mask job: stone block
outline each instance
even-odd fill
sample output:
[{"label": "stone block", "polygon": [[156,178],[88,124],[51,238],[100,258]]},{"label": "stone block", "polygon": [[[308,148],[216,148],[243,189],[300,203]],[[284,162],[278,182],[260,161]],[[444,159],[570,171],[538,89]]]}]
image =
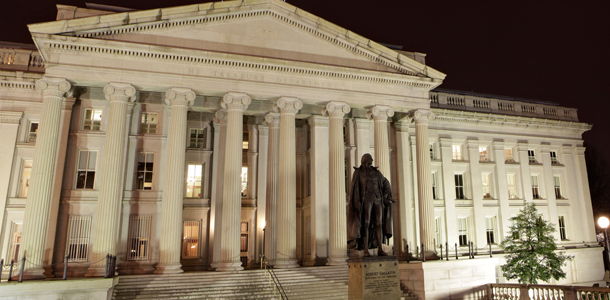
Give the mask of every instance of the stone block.
[{"label": "stone block", "polygon": [[381,257],[367,257],[350,259],[348,265],[348,295],[349,299],[360,299],[364,300],[369,299],[373,300],[380,299],[400,299],[401,292],[400,287],[400,272],[397,259],[393,256],[383,256]]},{"label": "stone block", "polygon": [[449,278],[454,279],[456,279],[468,277],[472,277],[473,275],[473,268],[469,267],[464,267],[466,268],[453,269],[449,270]]},{"label": "stone block", "polygon": [[454,278],[451,276],[450,278],[450,271],[452,270],[435,269],[431,269],[433,270],[426,270],[425,273],[425,278],[430,279],[445,279]]},{"label": "stone block", "polygon": [[435,280],[433,283],[433,289],[436,290],[440,290],[457,289],[462,287],[462,279],[447,279],[445,280]]}]

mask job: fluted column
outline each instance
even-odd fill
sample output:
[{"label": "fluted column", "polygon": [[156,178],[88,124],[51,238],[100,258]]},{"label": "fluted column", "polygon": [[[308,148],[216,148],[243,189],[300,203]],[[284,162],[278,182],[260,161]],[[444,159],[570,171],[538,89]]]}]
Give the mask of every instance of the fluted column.
[{"label": "fluted column", "polygon": [[127,126],[126,116],[130,105],[136,98],[136,90],[132,85],[124,83],[116,83],[112,82],[104,87],[105,98],[110,102],[110,110],[108,114],[108,122],[104,145],[104,149],[99,180],[99,192],[95,217],[94,238],[92,250],[92,261],[97,263],[91,265],[86,277],[104,276],[106,262],[102,259],[109,253],[116,256],[116,248],[118,240],[118,229],[123,186],[125,169],[125,145]]},{"label": "fluted column", "polygon": [[433,120],[435,116],[431,111],[427,110],[418,109],[411,114],[415,123],[416,135],[416,150],[418,187],[420,231],[420,241],[423,243],[426,250],[426,257],[432,257],[435,250],[435,242],[434,205],[432,194],[431,172],[428,131],[428,124],[429,120]]},{"label": "fluted column", "polygon": [[278,229],[277,218],[278,188],[279,174],[278,176],[279,158],[279,146],[280,132],[279,128],[280,118],[280,114],[276,113],[270,113],[265,116],[265,122],[268,126],[268,148],[266,198],[266,221],[265,244],[265,254],[270,263],[274,265],[277,255],[277,233]]},{"label": "fluted column", "polygon": [[166,104],[171,106],[170,124],[169,128],[167,148],[164,189],[163,192],[161,229],[159,251],[159,262],[154,273],[183,273],[180,262],[181,252],[183,219],[184,179],[185,157],[187,125],[187,114],[189,107],[193,105],[196,95],[191,89],[185,88],[172,88],[166,92]]},{"label": "fluted column", "polygon": [[388,106],[377,105],[372,107],[367,114],[367,118],[374,120],[374,130],[375,152],[374,164],[377,164],[382,174],[391,181],[390,171],[389,152],[388,129],[387,118],[394,116],[394,110]]},{"label": "fluted column", "polygon": [[256,124],[248,124],[248,150],[247,154],[248,162],[247,195],[247,199],[256,199],[257,195],[257,174],[258,144],[258,128]]},{"label": "fluted column", "polygon": [[290,97],[281,97],[274,108],[276,112],[280,112],[279,170],[278,207],[277,216],[278,224],[276,268],[293,268],[298,267],[296,256],[296,161],[295,157],[296,153],[295,138],[295,118],[296,112],[302,108],[303,104],[299,99]]},{"label": "fluted column", "polygon": [[216,271],[236,271],[243,270],[242,264],[240,258],[240,233],[241,211],[241,179],[242,157],[243,121],[243,112],[252,101],[248,95],[241,93],[230,92],[225,95],[221,104],[222,108],[227,109],[228,114],[227,119],[227,129],[225,149],[225,160],[223,192],[221,254],[221,260]]},{"label": "fluted column", "polygon": [[212,256],[212,260],[211,267],[215,269],[218,268],[221,258],[221,242],[222,238],[221,234],[222,224],[222,218],[223,196],[225,157],[226,142],[227,120],[228,112],[223,109],[218,111],[215,113],[214,122],[219,125],[215,125],[215,132],[217,135],[215,138],[214,154],[217,158],[216,162],[217,164],[214,181],[215,181],[211,209],[212,213],[212,217],[211,221],[213,225]]},{"label": "fluted column", "polygon": [[72,87],[66,79],[45,77],[36,82],[36,89],[41,90],[43,101],[42,114],[35,149],[29,191],[26,204],[23,227],[21,245],[19,251],[19,259],[25,254],[27,261],[24,270],[24,277],[29,279],[44,278],[44,269],[39,265],[43,265],[47,235],[47,229],[49,218],[49,212],[51,205],[56,155],[62,105],[65,100],[64,95]]},{"label": "fluted column", "polygon": [[343,123],[345,114],[349,113],[351,109],[346,103],[333,101],[328,103],[323,111],[323,115],[328,115],[330,120],[329,129],[329,176],[330,180],[329,215],[329,260],[328,265],[347,265],[347,227],[346,214],[345,173],[345,154],[343,138]]}]

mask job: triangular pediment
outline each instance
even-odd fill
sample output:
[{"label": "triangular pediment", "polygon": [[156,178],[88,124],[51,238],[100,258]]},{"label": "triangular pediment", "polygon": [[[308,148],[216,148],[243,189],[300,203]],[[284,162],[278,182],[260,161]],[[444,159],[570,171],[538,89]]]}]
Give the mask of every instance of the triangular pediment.
[{"label": "triangular pediment", "polygon": [[442,80],[445,75],[404,55],[317,17],[279,0],[246,0],[209,3],[161,9],[119,13],[30,25],[30,30],[36,39],[36,33],[70,36],[141,44],[251,56],[280,60],[320,64],[408,75]]}]

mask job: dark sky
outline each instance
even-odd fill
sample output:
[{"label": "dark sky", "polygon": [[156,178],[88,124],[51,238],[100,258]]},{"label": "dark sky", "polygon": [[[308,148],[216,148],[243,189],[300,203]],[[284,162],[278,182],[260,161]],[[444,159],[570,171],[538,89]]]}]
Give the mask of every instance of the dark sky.
[{"label": "dark sky", "polygon": [[[584,135],[587,144],[598,148],[610,157],[610,100],[607,91],[610,86],[610,1],[558,1],[422,1],[394,0],[375,1],[317,0],[288,0],[287,2],[336,24],[380,43],[403,45],[405,50],[427,53],[426,61],[428,65],[448,75],[441,88],[464,90],[556,102],[563,106],[579,108],[580,121],[594,124],[594,129]],[[32,43],[26,24],[51,21],[55,19],[56,3],[85,7],[85,1],[67,0],[3,1],[0,12],[0,41]],[[97,3],[143,9],[177,6],[199,2],[182,0],[168,1],[152,0],[142,1],[90,0]]]}]

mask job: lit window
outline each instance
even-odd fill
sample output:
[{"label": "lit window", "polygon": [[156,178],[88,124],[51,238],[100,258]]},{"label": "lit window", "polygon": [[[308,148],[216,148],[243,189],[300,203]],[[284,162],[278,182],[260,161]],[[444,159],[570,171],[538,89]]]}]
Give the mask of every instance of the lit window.
[{"label": "lit window", "polygon": [[554,176],[554,185],[555,195],[556,199],[564,199],[563,195],[562,197],[561,189],[560,176]]},{"label": "lit window", "polygon": [[504,150],[505,158],[505,162],[510,162],[510,163],[514,162],[514,160],[512,148],[505,148]]},{"label": "lit window", "polygon": [[559,165],[559,162],[557,158],[557,153],[554,151],[550,151],[551,164],[552,163],[554,165]]},{"label": "lit window", "polygon": [[96,165],[97,151],[79,150],[79,157],[78,161],[77,170],[76,189],[93,189],[94,185],[96,169]]},{"label": "lit window", "polygon": [[128,247],[127,260],[135,261],[136,260],[149,260],[149,248],[150,234],[151,216],[130,216],[129,228],[128,237]]},{"label": "lit window", "polygon": [[243,133],[242,140],[242,149],[248,149],[249,147],[249,133],[248,131],[244,131]]},{"label": "lit window", "polygon": [[433,198],[431,199],[437,199],[436,186],[436,173],[433,172],[431,178],[432,188],[432,192]]},{"label": "lit window", "polygon": [[206,132],[205,129],[190,128],[190,137],[189,148],[204,148],[206,136]]},{"label": "lit window", "polygon": [[153,169],[154,159],[154,153],[142,152],[138,153],[137,176],[137,190],[152,190]]},{"label": "lit window", "polygon": [[102,109],[86,108],[85,111],[83,122],[83,130],[98,131],[101,129],[102,112],[103,110]]},{"label": "lit window", "polygon": [[507,174],[507,182],[509,195],[509,199],[517,199],[516,177],[516,174]]},{"label": "lit window", "polygon": [[490,244],[496,244],[495,237],[496,217],[486,217],[486,229],[487,243]]},{"label": "lit window", "polygon": [[533,164],[537,163],[536,157],[535,155],[535,151],[533,150],[528,150],[528,159],[530,164]]},{"label": "lit window", "polygon": [[455,183],[456,199],[465,199],[464,191],[464,187],[463,174],[456,174],[454,175]]},{"label": "lit window", "polygon": [[533,199],[541,199],[541,197],[539,193],[539,187],[538,176],[536,175],[532,175],[531,178],[532,187]]},{"label": "lit window", "polygon": [[248,167],[242,167],[241,178],[241,196],[243,197],[247,197],[248,189],[247,191],[248,173]]},{"label": "lit window", "polygon": [[488,173],[484,174],[482,174],[482,182],[483,198],[486,199],[492,199],[491,193],[490,174]]},{"label": "lit window", "polygon": [[28,144],[30,142],[34,142],[36,141],[38,128],[39,123],[37,122],[31,122],[30,125],[27,140]]},{"label": "lit window", "polygon": [[157,113],[142,113],[141,117],[140,132],[141,133],[143,134],[150,133],[152,134],[157,132],[158,117]]},{"label": "lit window", "polygon": [[565,219],[564,216],[559,216],[559,231],[561,240],[567,240],[566,227],[565,223]]},{"label": "lit window", "polygon": [[441,219],[442,218],[439,217],[435,218],[435,239],[437,246],[438,244],[442,245],[442,233],[441,231],[442,227],[441,223]]},{"label": "lit window", "polygon": [[461,146],[459,145],[453,145],[452,148],[453,156],[453,160],[462,160]]},{"label": "lit window", "polygon": [[88,254],[91,226],[91,216],[69,216],[67,236],[67,242],[65,254],[70,262],[86,262],[88,259]]},{"label": "lit window", "polygon": [[489,161],[489,157],[487,147],[479,147],[479,151],[480,161],[483,162],[487,162]]},{"label": "lit window", "polygon": [[467,246],[468,244],[468,222],[467,218],[458,218],[458,229],[459,245],[462,246]]},{"label": "lit window", "polygon": [[202,165],[198,164],[195,165],[190,163],[187,167],[188,177],[187,175],[187,180],[186,193],[185,197],[194,198],[201,198],[202,169]]},{"label": "lit window", "polygon": [[13,261],[17,262],[19,259],[19,253],[21,238],[22,230],[22,226],[23,225],[19,224],[12,223],[13,225],[12,236],[9,255],[6,260],[5,266],[13,260]]},{"label": "lit window", "polygon": [[21,179],[21,185],[20,192],[19,196],[25,198],[27,197],[30,183],[30,179],[32,166],[32,160],[23,160],[23,165]]},{"label": "lit window", "polygon": [[200,258],[200,251],[199,253],[200,246],[200,236],[201,220],[197,221],[183,221],[183,247],[182,258],[186,259],[193,258]]}]

